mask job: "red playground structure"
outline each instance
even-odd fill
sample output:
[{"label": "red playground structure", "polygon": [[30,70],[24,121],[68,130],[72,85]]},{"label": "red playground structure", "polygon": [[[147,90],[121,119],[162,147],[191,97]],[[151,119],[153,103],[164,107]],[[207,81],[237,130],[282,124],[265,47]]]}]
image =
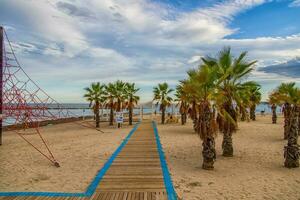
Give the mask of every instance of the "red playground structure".
[{"label": "red playground structure", "polygon": [[[2,133],[4,126],[17,126],[22,128],[17,129],[13,129],[19,136],[34,148],[42,155],[58,167],[60,166],[58,162],[55,158],[49,146],[39,130],[39,126],[42,121],[62,119],[76,117],[78,116],[75,115],[52,98],[31,79],[22,68],[19,63],[13,49],[14,43],[10,42],[6,32],[3,27],[0,27],[0,79],[0,145],[2,145]],[[30,134],[36,134],[39,138],[44,147],[40,148],[35,145],[28,139],[24,133],[29,128],[34,132]]]}]

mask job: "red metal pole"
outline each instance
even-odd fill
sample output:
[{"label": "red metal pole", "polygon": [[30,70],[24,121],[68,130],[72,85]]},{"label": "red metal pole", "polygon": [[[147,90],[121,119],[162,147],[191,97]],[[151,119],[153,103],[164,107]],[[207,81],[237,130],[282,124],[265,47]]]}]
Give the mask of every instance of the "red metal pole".
[{"label": "red metal pole", "polygon": [[3,115],[2,117],[3,111],[2,113],[3,109],[3,77],[4,59],[4,28],[0,26],[0,145],[2,145],[2,121]]}]

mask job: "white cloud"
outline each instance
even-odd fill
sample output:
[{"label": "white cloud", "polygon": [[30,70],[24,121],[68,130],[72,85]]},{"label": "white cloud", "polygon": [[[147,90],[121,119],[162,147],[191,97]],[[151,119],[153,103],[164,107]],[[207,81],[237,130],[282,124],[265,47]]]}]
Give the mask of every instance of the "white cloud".
[{"label": "white cloud", "polygon": [[72,55],[79,49],[86,46],[84,41],[84,37],[81,32],[76,29],[75,22],[71,17],[60,12],[56,9],[51,6],[45,1],[34,1],[30,0],[28,1],[12,0],[9,2],[11,5],[13,10],[17,10],[19,13],[25,20],[28,26],[31,30],[36,32],[43,36],[43,38],[51,41],[60,42],[64,43],[66,49],[65,53]]},{"label": "white cloud", "polygon": [[260,4],[265,1],[259,0],[236,0],[227,2],[219,3],[211,7],[205,9],[201,8],[197,10],[190,13],[184,13],[180,15],[173,21],[166,21],[163,25],[163,30],[165,30],[164,35],[170,35],[170,39],[186,43],[196,43],[198,44],[203,42],[208,43],[213,42],[224,37],[230,35],[236,31],[227,27],[228,23],[232,20],[235,15],[248,9],[252,7]]},{"label": "white cloud", "polygon": [[63,55],[64,52],[62,50],[57,44],[53,43],[54,44],[50,44],[49,46],[45,48],[43,52],[45,55],[58,56],[58,57]]},{"label": "white cloud", "polygon": [[[17,43],[11,42],[12,47],[15,52],[24,53],[29,53],[38,51],[38,48],[34,45],[30,43],[22,42],[15,42]],[[7,47],[8,49],[8,44]],[[9,49],[8,51],[10,51]]]},{"label": "white cloud", "polygon": [[262,37],[251,39],[224,39],[220,41],[220,45],[230,45],[233,49],[242,50],[248,50],[252,58],[269,61],[267,60],[279,61],[288,60],[300,55],[300,35],[291,35],[293,36],[281,37]]},{"label": "white cloud", "polygon": [[[88,3],[90,11],[97,20],[91,20],[85,24],[87,31],[95,31],[101,33],[110,32],[117,39],[129,45],[136,45],[137,41],[142,45],[155,46],[153,45],[161,46],[165,45],[170,46],[176,45],[183,46],[194,44],[208,43],[215,41],[231,34],[237,30],[226,27],[234,16],[243,11],[257,5],[263,3],[263,0],[238,0],[220,3],[207,8],[200,8],[192,12],[175,14],[173,10],[149,1],[139,0],[106,0],[100,1],[93,0]],[[79,8],[84,6],[83,5],[78,2],[74,4]]]},{"label": "white cloud", "polygon": [[[106,82],[120,78],[120,79],[136,81],[141,85],[148,86],[162,80],[174,83],[185,76],[185,71],[192,65],[196,65],[202,55],[213,54],[226,45],[231,45],[234,52],[249,51],[249,59],[256,59],[260,61],[258,67],[287,60],[300,54],[300,34],[287,37],[263,37],[251,39],[223,39],[238,30],[229,27],[229,23],[240,13],[266,2],[262,0],[241,0],[223,1],[208,7],[202,7],[189,12],[177,12],[158,3],[146,0],[92,0],[88,1],[72,0],[42,0],[38,1],[6,0],[7,4],[11,5],[12,12],[19,13],[28,28],[27,34],[32,34],[32,41],[38,40],[42,47],[36,47],[34,42],[24,39],[25,43],[32,44],[32,47],[18,47],[31,51],[41,50],[45,57],[24,57],[27,63],[33,66],[42,66],[43,71],[34,70],[34,67],[30,68],[32,74],[37,77],[43,77],[42,81],[49,81],[54,78],[59,81],[72,81],[83,86],[92,81],[98,80]],[[255,72],[253,78],[260,80],[265,79],[265,74]],[[17,32],[17,28],[9,31]],[[296,0],[293,4],[295,4],[300,0]],[[38,34],[38,39],[34,37]]]},{"label": "white cloud", "polygon": [[[37,32],[45,38],[55,42],[61,42],[64,46],[64,55],[72,57],[85,51],[89,51],[90,45],[88,33],[98,33],[99,37],[105,35],[111,36],[115,41],[129,46],[143,45],[152,46],[194,46],[204,43],[208,44],[219,40],[235,32],[236,30],[228,28],[228,24],[234,16],[243,11],[257,5],[263,3],[263,0],[237,0],[219,3],[213,6],[206,8],[200,8],[192,12],[178,14],[174,15],[173,11],[155,3],[143,0],[106,0],[100,1],[92,0],[88,2],[78,1],[59,0],[53,1],[31,1],[12,0],[8,2],[20,12],[32,29]],[[81,17],[86,16],[89,20]]]},{"label": "white cloud", "polygon": [[[28,24],[28,28],[32,29],[31,31],[35,32],[45,40],[43,41],[48,43],[48,45],[53,46],[53,42],[57,43],[61,43],[63,46],[63,51],[61,51],[57,48],[49,47],[43,52],[49,55],[62,55],[69,57],[73,57],[84,52],[88,52],[88,54],[95,55],[95,50],[98,49],[90,45],[84,33],[81,21],[75,18],[60,11],[49,1],[34,1],[30,0],[26,1],[18,0],[11,0],[9,2],[13,9],[18,10],[21,15],[25,19]],[[112,54],[119,54],[111,49],[107,49],[99,47],[101,50],[102,55],[109,52],[109,56]]]},{"label": "white cloud", "polygon": [[199,55],[195,55],[197,56],[192,56],[188,61],[189,64],[191,64],[199,62],[201,60],[201,56]]},{"label": "white cloud", "polygon": [[299,7],[300,5],[300,0],[293,0],[292,4],[291,2],[289,6],[292,7]]}]

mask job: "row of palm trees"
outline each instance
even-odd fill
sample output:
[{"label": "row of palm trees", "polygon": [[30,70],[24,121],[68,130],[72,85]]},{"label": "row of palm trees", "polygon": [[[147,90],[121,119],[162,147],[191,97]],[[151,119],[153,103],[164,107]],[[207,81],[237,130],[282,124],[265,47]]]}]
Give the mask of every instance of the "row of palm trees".
[{"label": "row of palm trees", "polygon": [[276,110],[277,106],[283,106],[284,124],[284,139],[287,139],[288,141],[287,145],[284,148],[284,153],[285,161],[284,163],[285,167],[290,168],[299,167],[299,160],[300,154],[298,142],[298,138],[300,129],[300,89],[296,85],[294,81],[290,83],[283,83],[278,86],[269,96],[269,103],[271,104],[272,112],[272,123],[276,124],[277,120]]},{"label": "row of palm trees", "polygon": [[[247,62],[246,57],[247,53],[244,52],[235,58],[232,56],[230,48],[226,47],[215,57],[208,57],[202,58],[202,63],[198,69],[192,69],[187,72],[188,78],[179,82],[181,83],[176,87],[176,100],[179,105],[179,109],[181,116],[181,123],[185,124],[188,116],[193,120],[194,128],[202,140],[203,169],[212,169],[216,158],[215,143],[215,136],[218,130],[223,133],[223,143],[222,141],[223,156],[228,157],[233,156],[232,134],[236,131],[238,119],[245,120],[249,115],[248,110],[250,110],[250,119],[255,120],[255,113],[256,105],[261,101],[260,85],[252,81],[244,81],[245,77],[251,72],[256,61]],[[172,98],[169,96],[173,89],[169,89],[167,84],[163,83],[154,88],[154,99],[160,103],[160,108],[162,112],[162,123],[164,123],[164,111],[166,106],[170,105]]]},{"label": "row of palm trees", "polygon": [[[136,94],[139,90],[139,88],[136,88],[135,83],[129,83],[118,80],[115,82],[106,84],[102,84],[98,82],[90,84],[90,87],[85,88],[86,94],[85,92],[84,96],[89,103],[89,105],[93,110],[95,117],[96,124],[96,128],[100,128],[100,109],[110,109],[109,125],[113,125],[114,117],[114,112],[120,112],[124,109],[128,109],[129,117],[129,125],[132,125],[133,119],[133,110],[135,106],[138,102],[140,98]],[[118,128],[120,125],[118,122]]]}]

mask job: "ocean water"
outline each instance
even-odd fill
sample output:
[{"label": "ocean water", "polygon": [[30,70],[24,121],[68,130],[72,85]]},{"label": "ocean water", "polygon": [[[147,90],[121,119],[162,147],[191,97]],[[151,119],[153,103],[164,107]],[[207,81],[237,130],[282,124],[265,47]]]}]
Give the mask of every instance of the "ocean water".
[{"label": "ocean water", "polygon": [[[272,113],[271,106],[269,104],[265,103],[260,103],[256,108],[256,112],[259,113],[262,111],[266,111],[264,112],[269,114]],[[276,112],[279,113],[281,113],[282,109],[281,107],[277,106]]]},{"label": "ocean water", "polygon": [[[89,116],[93,115],[93,114],[92,110],[88,107],[88,104],[63,104],[63,107],[68,109],[73,113],[74,113],[79,116]],[[272,111],[270,106],[266,103],[260,103],[256,108],[256,112],[259,113],[262,111],[265,111],[265,113],[271,113]],[[173,113],[178,114],[179,112],[179,108],[174,105],[170,107],[169,106],[166,110],[166,113]],[[143,107],[143,113],[146,114],[151,114],[152,112],[152,108],[146,107]],[[105,116],[108,115],[109,115],[109,109],[102,109],[101,113]],[[133,110],[134,114],[140,114],[142,110],[141,108],[136,108]],[[155,109],[157,113],[161,113],[160,112],[158,107],[154,107],[153,109]],[[279,107],[277,107],[277,111],[278,113],[281,112],[281,108]],[[123,111],[125,114],[129,112],[126,110]],[[55,110],[51,111],[52,112]]]},{"label": "ocean water", "polygon": [[[90,109],[88,104],[61,104],[61,105],[65,111],[70,111],[69,117],[82,117],[93,116],[93,111]],[[258,113],[262,112],[260,111],[265,111],[265,113],[271,113],[271,107],[266,103],[262,103],[257,106],[256,111]],[[142,111],[143,113],[144,114],[151,114],[152,112],[152,108],[147,107],[143,107],[143,112],[141,108],[135,108],[132,112],[136,115],[140,115]],[[48,108],[49,108],[49,112],[54,116],[58,118],[63,117],[58,114],[60,114],[60,110],[56,107],[52,105],[49,105]],[[167,115],[169,113],[179,114],[179,108],[174,105],[172,106],[167,108],[166,111]],[[100,111],[101,117],[102,119],[109,120],[109,116],[110,110],[108,109],[103,109]],[[10,118],[5,118],[7,119],[3,120],[3,125],[7,125],[11,124],[20,123],[20,119],[16,123],[16,119]],[[155,109],[157,114],[161,113],[160,112],[158,107],[154,107],[153,109]],[[281,112],[281,108],[277,106],[277,112],[279,113]],[[128,110],[124,110],[123,112],[125,116],[128,114]],[[34,121],[45,120],[45,118],[41,118],[41,119],[36,118]],[[52,118],[50,117],[50,119],[54,119]]]}]

